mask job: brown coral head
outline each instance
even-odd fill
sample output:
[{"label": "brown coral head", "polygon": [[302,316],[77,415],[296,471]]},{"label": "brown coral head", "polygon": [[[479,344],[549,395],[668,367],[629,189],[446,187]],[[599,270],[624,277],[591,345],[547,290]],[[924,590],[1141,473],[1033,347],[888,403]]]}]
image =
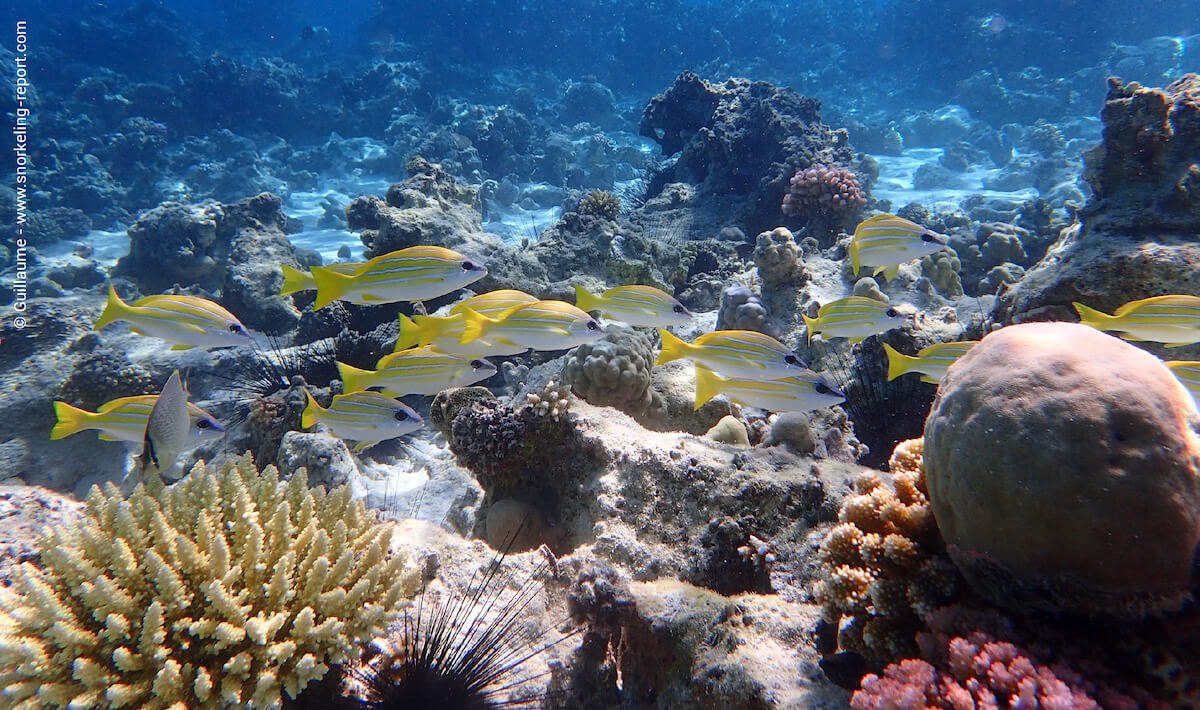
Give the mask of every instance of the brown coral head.
[{"label": "brown coral head", "polygon": [[836,165],[816,164],[798,171],[790,179],[788,190],[783,199],[782,208],[785,215],[800,216],[816,213],[848,213],[866,205],[866,195],[856,175],[848,169]]}]

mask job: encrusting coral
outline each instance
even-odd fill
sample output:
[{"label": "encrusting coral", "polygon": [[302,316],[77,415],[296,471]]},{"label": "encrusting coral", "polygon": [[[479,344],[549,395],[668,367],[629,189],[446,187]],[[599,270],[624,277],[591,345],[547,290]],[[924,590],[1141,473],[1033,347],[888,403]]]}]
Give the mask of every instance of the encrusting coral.
[{"label": "encrusting coral", "polygon": [[55,528],[40,542],[41,568],[25,562],[15,576],[15,586],[0,596],[0,705],[18,710],[45,707],[94,708],[279,708],[283,691],[292,697],[334,665],[358,658],[362,646],[392,622],[416,586],[416,574],[405,572],[403,555],[389,552],[393,526],[379,524],[361,502],[351,500],[349,488],[309,489],[302,472],[283,482],[271,466],[259,473],[248,456],[215,470],[198,464],[185,480],[167,489],[154,477],[126,498],[112,485],[89,492],[84,520],[75,528]]},{"label": "encrusting coral", "polygon": [[927,497],[922,462],[922,443],[919,439],[899,443],[890,460],[892,487],[878,477],[865,476],[856,482],[856,494],[846,497],[839,515],[840,524],[831,529],[820,545],[822,579],[815,585],[814,594],[830,623],[842,622],[838,643],[842,650],[853,651],[875,661],[914,656],[916,633],[924,627],[921,616],[952,597],[959,579],[950,560],[945,556]]}]

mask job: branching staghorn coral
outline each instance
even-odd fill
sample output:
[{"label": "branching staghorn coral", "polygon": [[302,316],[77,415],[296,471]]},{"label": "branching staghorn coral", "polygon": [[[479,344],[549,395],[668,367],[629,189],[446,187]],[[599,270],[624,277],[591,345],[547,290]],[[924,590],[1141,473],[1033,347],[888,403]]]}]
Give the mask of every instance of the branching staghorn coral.
[{"label": "branching staghorn coral", "polygon": [[42,568],[25,562],[15,576],[15,587],[0,597],[0,705],[20,710],[44,707],[94,708],[279,708],[284,690],[292,698],[331,665],[357,659],[362,646],[396,618],[405,598],[415,593],[416,575],[405,571],[403,555],[390,553],[392,526],[379,524],[346,488],[309,490],[303,473],[281,483],[273,466],[259,474],[248,455],[215,471],[198,464],[186,479],[168,489],[155,477],[126,498],[112,485],[89,492],[84,520],[74,529],[54,529],[40,541]]}]

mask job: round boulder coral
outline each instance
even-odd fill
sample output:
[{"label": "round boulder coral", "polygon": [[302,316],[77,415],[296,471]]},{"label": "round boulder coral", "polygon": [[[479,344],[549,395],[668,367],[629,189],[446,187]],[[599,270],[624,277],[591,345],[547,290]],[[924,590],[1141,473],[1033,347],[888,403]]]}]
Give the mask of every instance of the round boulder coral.
[{"label": "round boulder coral", "polygon": [[1186,391],[1157,358],[1121,340],[1082,325],[1065,323],[1032,323],[1007,327],[991,334],[952,367],[944,379],[925,426],[924,462],[931,507],[955,561],[978,591],[999,604],[1028,609],[1103,611],[1132,616],[1180,602],[1195,583],[1200,519],[1200,416]]}]

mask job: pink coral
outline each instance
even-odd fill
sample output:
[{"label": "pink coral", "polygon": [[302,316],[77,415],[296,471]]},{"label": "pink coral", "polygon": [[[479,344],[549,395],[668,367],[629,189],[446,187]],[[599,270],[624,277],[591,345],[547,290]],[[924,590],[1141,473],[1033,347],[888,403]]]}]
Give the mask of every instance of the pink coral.
[{"label": "pink coral", "polygon": [[1019,648],[1007,642],[987,642],[979,644],[957,636],[949,642],[947,649],[949,672],[940,671],[926,661],[911,659],[887,666],[882,676],[867,675],[851,700],[852,710],[970,710],[979,709],[1034,710],[1100,710],[1101,706],[1077,685],[1078,679],[1069,674],[1070,682],[1059,677],[1054,670],[1037,664]]},{"label": "pink coral", "polygon": [[808,215],[815,213],[847,213],[866,205],[866,195],[853,171],[834,165],[816,164],[798,172],[791,178],[788,193],[783,197],[782,210],[788,216]]}]

